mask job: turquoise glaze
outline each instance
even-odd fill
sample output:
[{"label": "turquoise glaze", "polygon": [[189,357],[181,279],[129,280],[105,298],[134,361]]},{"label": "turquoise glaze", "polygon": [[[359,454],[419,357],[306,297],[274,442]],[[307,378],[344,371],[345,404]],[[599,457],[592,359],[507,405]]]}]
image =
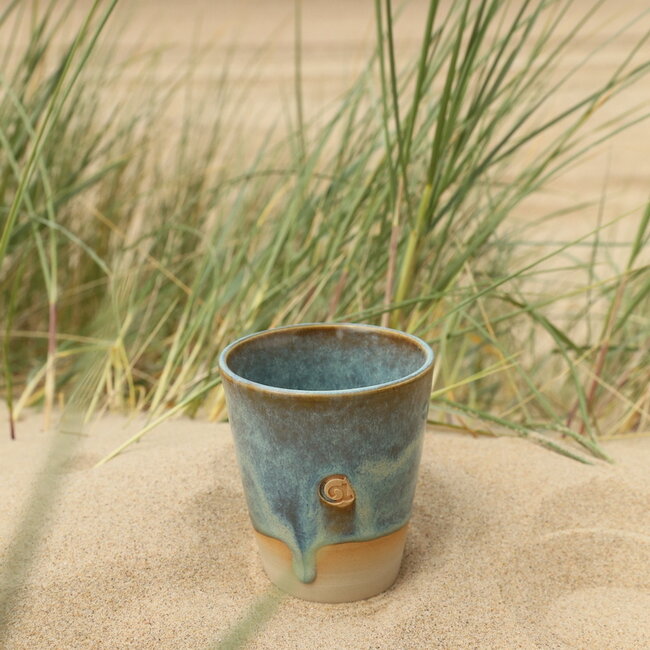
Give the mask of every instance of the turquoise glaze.
[{"label": "turquoise glaze", "polygon": [[[285,542],[292,551],[295,575],[305,584],[316,578],[316,551],[322,546],[340,542],[367,541],[396,531],[408,522],[414,494],[432,378],[433,353],[427,344],[411,335],[386,328],[351,324],[309,324],[279,328],[247,336],[229,345],[221,354],[220,365],[250,516],[257,531]],[[357,495],[353,505],[341,510],[324,504],[319,497],[320,481],[332,474],[345,474]]]}]

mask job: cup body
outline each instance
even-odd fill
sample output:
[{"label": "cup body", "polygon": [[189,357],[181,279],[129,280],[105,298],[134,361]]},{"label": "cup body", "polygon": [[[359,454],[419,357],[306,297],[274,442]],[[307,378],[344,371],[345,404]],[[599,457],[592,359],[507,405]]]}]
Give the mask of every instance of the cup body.
[{"label": "cup body", "polygon": [[325,602],[341,602],[370,597],[390,587],[399,570],[414,495],[432,379],[433,353],[423,340],[388,328],[350,324],[309,324],[279,328],[247,336],[229,345],[220,356],[220,366],[244,489],[264,568],[274,584],[298,597]]}]

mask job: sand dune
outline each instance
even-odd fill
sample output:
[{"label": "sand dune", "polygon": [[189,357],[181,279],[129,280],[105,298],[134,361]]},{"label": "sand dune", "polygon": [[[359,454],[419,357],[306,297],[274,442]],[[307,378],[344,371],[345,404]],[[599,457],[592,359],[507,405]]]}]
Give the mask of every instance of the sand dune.
[{"label": "sand dune", "polygon": [[[7,648],[203,648],[216,643],[247,616],[263,620],[248,648],[650,648],[650,474],[650,439],[611,442],[606,447],[619,463],[584,466],[517,439],[474,439],[455,434],[428,432],[405,560],[396,585],[383,595],[354,604],[322,605],[285,597],[268,607],[269,586],[258,561],[248,521],[228,426],[179,420],[165,424],[105,466],[92,470],[93,464],[135,430],[138,423],[112,417],[95,424],[91,435],[73,442],[46,479],[49,492],[54,494],[51,518],[28,575],[27,586],[20,591],[12,609]],[[39,431],[40,418],[33,416],[20,424],[18,441],[0,440],[0,474],[3,478],[0,505],[0,538],[5,549],[51,437]]]},{"label": "sand dune", "polygon": [[[217,90],[227,68],[227,112],[240,128],[237,149],[244,148],[252,160],[260,142],[266,141],[274,124],[276,137],[285,134],[289,118],[295,123],[294,81],[295,67],[294,21],[295,1],[291,0],[140,0],[119,4],[109,24],[103,42],[124,57],[141,57],[153,51],[162,52],[158,64],[142,69],[128,66],[120,79],[126,98],[132,83],[134,88],[165,83],[177,78],[188,58],[192,59],[192,86],[197,97],[215,95],[214,110],[206,110],[203,119],[215,120],[221,105]],[[375,46],[374,3],[345,0],[310,0],[302,3],[302,89],[306,122],[334,108],[366,64]],[[646,145],[650,131],[647,122],[642,122],[593,151],[587,159],[552,183],[548,192],[533,197],[513,214],[527,222],[573,202],[597,201],[605,190],[608,198],[603,207],[604,221],[634,210],[634,216],[605,234],[609,239],[626,240],[636,224],[638,211],[648,199],[647,179],[650,171]],[[646,0],[605,0],[600,10],[587,19],[593,0],[573,0],[552,41],[553,45],[569,35],[576,24],[585,24],[581,33],[557,62],[551,78],[559,83],[578,63],[583,67],[569,82],[558,86],[554,96],[535,120],[535,126],[563,108],[585,97],[612,75],[633,47],[650,29]],[[429,0],[412,0],[401,7],[394,31],[398,66],[406,66],[419,51]],[[601,123],[635,107],[647,106],[650,101],[650,85],[641,81],[618,97],[599,104],[593,125]],[[539,229],[539,238],[569,238],[596,225],[596,208],[583,215],[553,220]],[[179,129],[187,108],[185,92],[167,106],[169,134]],[[91,3],[79,0],[73,6],[73,19],[60,33],[61,47],[81,21]],[[544,143],[542,138],[523,151],[520,160],[527,161],[536,157]],[[118,91],[111,87],[108,106]],[[441,2],[441,17],[449,2]],[[644,47],[635,61],[643,60]],[[434,82],[442,89],[442,78]],[[101,54],[95,62],[101,66]]]}]

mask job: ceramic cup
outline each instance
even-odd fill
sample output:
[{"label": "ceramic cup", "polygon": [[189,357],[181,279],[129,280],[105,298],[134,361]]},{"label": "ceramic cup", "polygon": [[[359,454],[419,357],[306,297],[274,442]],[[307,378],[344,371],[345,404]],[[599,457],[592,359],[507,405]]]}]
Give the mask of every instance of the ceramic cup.
[{"label": "ceramic cup", "polygon": [[221,354],[220,367],[247,503],[264,568],[271,581],[286,592],[304,599],[326,602],[343,602],[367,598],[386,590],[394,582],[400,567],[415,488],[432,378],[433,352],[426,343],[412,335],[381,327],[352,324],[306,324],[279,328],[250,335],[231,343]]}]

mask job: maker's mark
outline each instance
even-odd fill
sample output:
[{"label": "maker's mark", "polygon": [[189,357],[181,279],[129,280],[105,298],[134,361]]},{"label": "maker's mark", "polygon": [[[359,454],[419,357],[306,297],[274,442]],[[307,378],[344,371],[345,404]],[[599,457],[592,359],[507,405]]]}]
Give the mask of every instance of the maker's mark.
[{"label": "maker's mark", "polygon": [[348,478],[342,474],[335,474],[327,477],[322,480],[319,487],[319,496],[322,502],[332,507],[343,508],[349,507],[355,501],[356,495]]}]

